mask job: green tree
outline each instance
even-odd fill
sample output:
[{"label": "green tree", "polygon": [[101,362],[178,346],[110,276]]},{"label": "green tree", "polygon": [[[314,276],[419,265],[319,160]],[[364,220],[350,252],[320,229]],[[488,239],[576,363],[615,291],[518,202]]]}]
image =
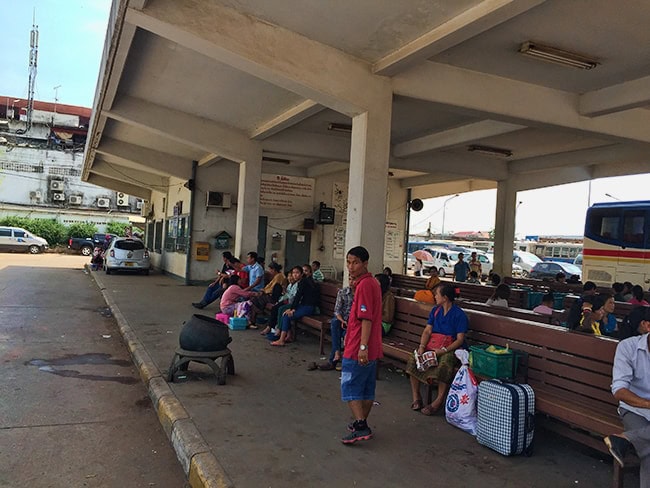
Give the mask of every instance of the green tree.
[{"label": "green tree", "polygon": [[114,221],[109,221],[106,226],[106,232],[110,234],[114,234],[118,236],[122,237],[126,236],[126,230],[131,224]]}]

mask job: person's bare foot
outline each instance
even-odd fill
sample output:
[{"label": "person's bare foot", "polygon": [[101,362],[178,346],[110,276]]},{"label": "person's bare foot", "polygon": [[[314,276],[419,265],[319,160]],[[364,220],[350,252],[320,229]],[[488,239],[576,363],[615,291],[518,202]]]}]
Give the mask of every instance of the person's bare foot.
[{"label": "person's bare foot", "polygon": [[260,333],[260,335],[264,335],[262,336],[269,334],[271,331],[271,329],[268,325],[267,327],[263,329]]},{"label": "person's bare foot", "polygon": [[285,342],[280,342],[282,341],[278,340],[270,343],[271,347],[272,346],[280,347],[285,346]]}]

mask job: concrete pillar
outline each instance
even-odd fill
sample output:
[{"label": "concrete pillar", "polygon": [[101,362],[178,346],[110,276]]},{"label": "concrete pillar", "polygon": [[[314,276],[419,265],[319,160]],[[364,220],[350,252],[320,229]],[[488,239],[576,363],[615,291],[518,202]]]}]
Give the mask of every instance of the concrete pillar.
[{"label": "concrete pillar", "polygon": [[369,270],[374,273],[382,271],[383,261],[390,146],[392,97],[391,90],[387,90],[375,109],[353,117],[350,161],[346,240],[346,250],[358,245],[364,246],[370,253]]},{"label": "concrete pillar", "polygon": [[512,272],[513,249],[513,245],[515,234],[515,224],[516,202],[517,193],[511,180],[502,180],[497,183],[497,192],[495,226],[494,251],[494,262],[493,271],[502,276],[511,276]]},{"label": "concrete pillar", "polygon": [[261,175],[261,162],[262,155],[261,150],[257,151],[252,151],[245,161],[239,162],[239,173],[235,241],[234,254],[238,257],[244,257],[248,252],[257,250],[258,240],[259,202]]}]

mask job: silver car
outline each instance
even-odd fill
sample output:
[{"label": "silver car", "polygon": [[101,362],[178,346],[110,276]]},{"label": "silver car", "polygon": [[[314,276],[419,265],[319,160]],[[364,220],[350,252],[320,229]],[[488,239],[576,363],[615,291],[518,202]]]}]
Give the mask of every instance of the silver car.
[{"label": "silver car", "polygon": [[149,253],[142,241],[134,238],[115,237],[111,242],[105,254],[105,270],[106,274],[116,271],[138,271],[146,275],[149,275],[150,265],[150,258]]}]

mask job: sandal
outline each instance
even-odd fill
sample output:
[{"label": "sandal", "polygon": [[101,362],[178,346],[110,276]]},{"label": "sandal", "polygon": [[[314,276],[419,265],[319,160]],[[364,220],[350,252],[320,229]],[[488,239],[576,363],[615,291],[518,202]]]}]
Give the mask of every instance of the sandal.
[{"label": "sandal", "polygon": [[422,400],[416,400],[411,404],[411,408],[413,411],[417,411],[422,409],[423,405],[422,404]]},{"label": "sandal", "polygon": [[317,362],[312,362],[308,364],[307,369],[309,371],[313,371],[320,368],[319,367],[316,363]]},{"label": "sandal", "polygon": [[328,361],[318,365],[318,369],[322,371],[328,371],[335,370],[335,364],[332,363]]}]

